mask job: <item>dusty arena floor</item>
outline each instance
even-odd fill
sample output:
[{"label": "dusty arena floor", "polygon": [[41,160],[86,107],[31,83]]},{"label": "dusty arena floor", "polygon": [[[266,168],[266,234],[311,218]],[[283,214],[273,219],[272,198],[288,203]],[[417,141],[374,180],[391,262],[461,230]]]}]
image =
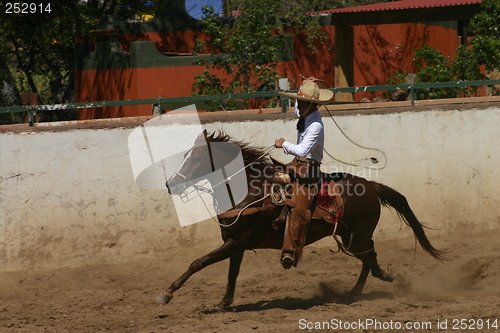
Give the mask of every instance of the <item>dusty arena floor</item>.
[{"label": "dusty arena floor", "polygon": [[[234,304],[224,313],[208,313],[208,309],[222,299],[225,289],[228,262],[217,263],[194,275],[176,294],[168,306],[157,304],[154,300],[159,291],[184,272],[190,262],[203,253],[187,250],[173,262],[168,263],[163,259],[122,264],[48,270],[0,273],[0,332],[248,332],[292,332],[307,331],[344,332],[348,331],[363,332],[500,332],[500,229],[485,232],[435,237],[429,231],[429,236],[436,247],[449,251],[449,262],[440,263],[417,249],[412,238],[376,242],[376,246],[381,267],[390,269],[396,277],[395,283],[386,283],[370,276],[360,301],[350,305],[343,304],[342,294],[354,285],[361,266],[358,260],[340,253],[332,254],[327,247],[310,246],[304,253],[304,264],[301,268],[284,271],[278,263],[279,251],[267,250],[246,253],[238,282]],[[336,250],[335,241],[329,239],[321,241]]]}]

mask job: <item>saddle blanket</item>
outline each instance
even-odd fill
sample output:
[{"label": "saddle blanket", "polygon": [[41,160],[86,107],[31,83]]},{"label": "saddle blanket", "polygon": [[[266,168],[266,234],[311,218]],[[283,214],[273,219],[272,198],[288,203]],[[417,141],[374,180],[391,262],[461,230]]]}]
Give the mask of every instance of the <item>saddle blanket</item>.
[{"label": "saddle blanket", "polygon": [[[321,185],[316,198],[316,203],[320,210],[321,215],[327,222],[334,223],[338,223],[344,211],[343,202],[339,188],[336,183],[332,180],[327,178],[322,180]],[[314,210],[315,214],[319,210]],[[315,216],[313,213],[313,219]]]}]

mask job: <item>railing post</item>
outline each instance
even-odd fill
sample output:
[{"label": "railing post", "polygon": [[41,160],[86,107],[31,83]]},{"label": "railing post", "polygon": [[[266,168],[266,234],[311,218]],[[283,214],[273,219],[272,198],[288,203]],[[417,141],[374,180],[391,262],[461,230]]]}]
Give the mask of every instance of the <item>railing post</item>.
[{"label": "railing post", "polygon": [[29,106],[28,107],[27,115],[28,117],[28,122],[29,126],[34,127],[36,114],[34,106],[38,105],[38,94],[36,93],[23,93],[22,95],[23,105]]},{"label": "railing post", "polygon": [[156,103],[152,104],[152,114],[155,116],[159,116],[160,121],[162,118],[161,100],[161,99],[162,98],[158,97]]},{"label": "railing post", "polygon": [[414,106],[415,104],[415,94],[414,85],[416,82],[416,74],[412,73],[409,73],[405,78],[405,84],[410,84],[409,89],[410,93],[409,98],[411,102],[411,105]]},{"label": "railing post", "polygon": [[33,127],[35,123],[35,115],[36,117],[35,109],[32,107],[30,107],[27,113],[28,113],[28,123],[30,127]]},{"label": "railing post", "polygon": [[281,108],[281,112],[283,113],[287,113],[288,109],[289,99],[286,97],[280,96]]}]

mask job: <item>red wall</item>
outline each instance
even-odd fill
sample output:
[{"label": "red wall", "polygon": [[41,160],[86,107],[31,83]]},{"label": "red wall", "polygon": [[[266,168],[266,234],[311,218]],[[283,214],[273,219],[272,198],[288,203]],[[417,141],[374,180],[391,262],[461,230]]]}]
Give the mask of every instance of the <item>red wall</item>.
[{"label": "red wall", "polygon": [[323,87],[328,88],[334,87],[335,77],[335,57],[334,50],[335,30],[333,26],[323,26],[322,29],[325,35],[323,42],[315,42],[313,50],[309,47],[306,34],[298,32],[293,29],[288,29],[288,33],[292,35],[294,39],[294,60],[280,62],[278,67],[280,76],[290,78],[290,89],[298,89],[302,81],[301,74],[307,77],[315,77],[324,80]]},{"label": "red wall", "polygon": [[[444,54],[452,57],[460,41],[455,30],[436,26],[408,24],[393,24],[389,25],[354,26],[354,86],[377,85],[386,85],[388,78],[394,77],[394,71],[414,73],[415,69],[412,61],[414,49],[421,47],[425,43],[436,48]],[[194,76],[201,73],[205,66],[188,66],[182,67],[139,68],[116,70],[93,70],[77,71],[77,102],[143,99],[161,97],[182,97],[191,95],[191,87],[194,82]],[[312,76],[325,80],[323,87],[328,88],[334,87],[335,63],[334,47],[335,33],[335,26],[323,26],[323,30],[327,36],[322,43],[317,43],[314,53],[308,46],[306,35],[289,29],[294,37],[294,60],[278,62],[279,75],[290,79],[290,89],[297,89],[302,81],[299,75]],[[156,40],[158,51],[165,52],[191,53],[195,38],[207,38],[201,32],[186,31],[184,32],[129,34],[120,35],[120,45],[128,51],[130,41],[139,40]],[[151,115],[151,105],[89,109],[80,112],[80,119]],[[371,99],[378,95],[383,96],[383,91],[373,93],[356,93],[354,97],[356,102],[365,97]]]},{"label": "red wall", "polygon": [[[139,99],[147,99],[161,97],[182,97],[191,95],[191,85],[195,82],[194,76],[200,73],[205,67],[201,66],[183,67],[141,68],[118,70],[89,70],[77,72],[77,102],[126,100]],[[82,109],[79,113],[79,119],[107,118],[151,115],[151,105],[139,105],[137,106],[130,106]],[[105,87],[105,89],[100,89],[96,87]]]},{"label": "red wall", "polygon": [[[417,24],[389,24],[385,25],[377,25],[355,26],[354,31],[355,38],[354,47],[354,86],[386,85],[388,78],[394,78],[394,71],[402,72],[415,73],[415,66],[413,62],[414,50],[422,47],[424,43],[435,48],[445,55],[453,59],[456,48],[460,45],[460,39],[457,35],[456,30],[435,26]],[[355,93],[355,100],[359,101],[364,97],[371,99],[377,95],[382,96],[384,92],[375,92],[373,93]]]}]

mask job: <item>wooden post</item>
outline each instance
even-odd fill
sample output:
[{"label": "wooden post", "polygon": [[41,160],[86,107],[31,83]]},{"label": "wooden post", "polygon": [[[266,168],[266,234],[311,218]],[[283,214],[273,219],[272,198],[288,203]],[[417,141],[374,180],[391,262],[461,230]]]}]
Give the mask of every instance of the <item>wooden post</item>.
[{"label": "wooden post", "polygon": [[[353,58],[354,60],[353,46],[354,42],[353,27],[336,25],[335,28],[335,87],[338,88],[350,87],[354,86],[354,79]],[[352,93],[337,93],[335,97],[336,101],[352,102],[354,99]]]},{"label": "wooden post", "polygon": [[[407,92],[407,100],[410,101],[411,101],[411,105],[414,106],[414,102],[416,98],[416,96],[414,88],[413,87],[409,89],[409,92]],[[412,73],[409,73],[405,78],[405,84],[416,84],[416,75]]]}]

